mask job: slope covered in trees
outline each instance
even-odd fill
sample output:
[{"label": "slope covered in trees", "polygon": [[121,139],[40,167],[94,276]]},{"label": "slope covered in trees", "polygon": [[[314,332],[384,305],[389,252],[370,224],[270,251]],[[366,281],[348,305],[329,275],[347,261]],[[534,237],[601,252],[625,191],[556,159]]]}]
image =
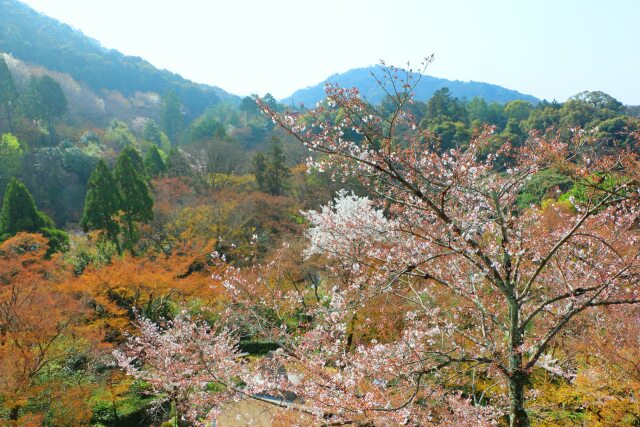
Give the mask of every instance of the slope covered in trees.
[{"label": "slope covered in trees", "polygon": [[17,0],[1,0],[0,5],[0,50],[26,62],[38,64],[51,70],[67,74],[97,91],[104,89],[118,91],[128,98],[136,92],[154,92],[162,95],[172,90],[178,93],[189,115],[195,117],[202,113],[205,109],[222,101],[234,101],[238,99],[218,88],[194,83],[166,70],[159,70],[141,58],[126,56],[115,50],[107,50],[97,41],[89,38],[69,26],[38,13]]}]

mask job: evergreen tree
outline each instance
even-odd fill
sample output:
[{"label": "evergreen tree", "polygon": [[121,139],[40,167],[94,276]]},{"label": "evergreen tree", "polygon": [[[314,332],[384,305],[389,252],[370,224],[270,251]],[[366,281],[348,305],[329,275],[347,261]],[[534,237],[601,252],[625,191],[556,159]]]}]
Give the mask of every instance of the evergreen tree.
[{"label": "evergreen tree", "polygon": [[160,175],[166,171],[166,166],[158,149],[156,145],[153,143],[145,155],[144,164],[146,172],[149,177],[156,177]]},{"label": "evergreen tree", "polygon": [[273,139],[268,155],[268,161],[265,176],[265,187],[268,193],[274,195],[283,195],[285,188],[285,181],[290,175],[289,169],[286,166],[286,158],[278,139]]},{"label": "evergreen tree", "polygon": [[93,171],[88,184],[89,188],[86,195],[83,215],[80,224],[85,232],[91,230],[104,230],[109,240],[117,244],[117,237],[120,231],[120,227],[117,219],[118,213],[122,206],[122,200],[116,182],[104,160],[100,160]]},{"label": "evergreen tree", "polygon": [[151,142],[159,146],[162,142],[162,137],[161,132],[159,128],[154,120],[147,120],[143,132],[143,138],[147,141]]},{"label": "evergreen tree", "polygon": [[120,154],[129,157],[132,166],[135,171],[139,174],[146,180],[148,179],[145,169],[144,161],[139,152],[133,145],[129,144],[123,148]]},{"label": "evergreen tree", "polygon": [[184,124],[184,114],[182,110],[182,105],[179,97],[174,91],[170,91],[162,98],[161,115],[161,122],[163,130],[170,139],[173,144],[177,144],[179,136]]},{"label": "evergreen tree", "polygon": [[27,116],[37,121],[42,119],[46,122],[49,135],[49,144],[54,145],[57,139],[55,127],[57,122],[63,117],[67,110],[67,100],[59,83],[49,76],[46,75],[40,78],[32,77],[26,95],[22,99],[23,101],[22,106]]},{"label": "evergreen tree", "polygon": [[32,118],[37,120],[42,119],[51,125],[65,114],[67,110],[67,100],[59,83],[49,76],[46,75],[39,78],[32,78],[30,82],[28,91],[27,108],[29,113]]},{"label": "evergreen tree", "polygon": [[5,240],[19,232],[40,233],[49,239],[49,249],[46,256],[50,255],[54,252],[64,251],[68,248],[69,240],[68,234],[62,230],[56,229],[53,221],[44,213],[37,210],[35,203],[30,193],[23,183],[13,177],[6,188],[2,208],[0,211],[0,241]]},{"label": "evergreen tree", "polygon": [[7,123],[6,123],[8,130],[11,130],[12,124],[12,117],[13,109],[15,108],[18,97],[18,93],[15,86],[12,76],[5,61],[4,57],[0,55],[0,106],[4,111]]},{"label": "evergreen tree", "polygon": [[265,191],[266,187],[265,183],[267,178],[265,178],[267,166],[267,161],[265,156],[262,152],[258,152],[252,157],[251,166],[251,170],[255,177],[259,192],[260,191]]},{"label": "evergreen tree", "polygon": [[144,179],[135,170],[129,157],[126,153],[121,153],[118,158],[115,168],[114,174],[118,188],[122,197],[122,202],[123,218],[127,226],[127,235],[126,244],[130,250],[139,238],[135,222],[147,223],[153,219],[153,200],[149,188]]}]

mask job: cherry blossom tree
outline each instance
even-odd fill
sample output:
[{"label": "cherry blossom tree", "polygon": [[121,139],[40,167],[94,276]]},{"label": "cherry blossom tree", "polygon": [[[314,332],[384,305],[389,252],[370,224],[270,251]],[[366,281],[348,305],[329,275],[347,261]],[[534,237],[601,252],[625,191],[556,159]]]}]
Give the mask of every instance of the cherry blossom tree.
[{"label": "cherry blossom tree", "polygon": [[172,320],[160,325],[142,317],[137,323],[139,334],[129,338],[124,350],[114,352],[118,365],[135,378],[149,382],[155,394],[160,397],[156,402],[155,408],[160,410],[167,401],[174,409],[176,426],[181,417],[197,422],[202,419],[217,417],[220,403],[237,398],[235,385],[244,368],[234,337],[228,330],[214,331],[207,324],[193,320],[183,313]]},{"label": "cherry blossom tree", "polygon": [[[335,179],[356,177],[369,192],[370,198],[340,192],[333,203],[316,212],[308,212],[310,245],[307,255],[321,254],[331,259],[336,273],[349,279],[334,287],[323,302],[307,312],[313,324],[281,352],[289,364],[300,368],[302,381],[295,387],[309,404],[344,420],[357,419],[374,423],[384,419],[407,424],[425,424],[434,416],[431,395],[450,396],[431,384],[470,365],[504,384],[504,402],[511,426],[529,426],[526,399],[527,385],[535,368],[549,369],[548,347],[579,314],[606,306],[640,303],[639,272],[639,158],[631,148],[601,155],[588,132],[577,130],[569,143],[554,135],[533,135],[519,147],[504,146],[487,154],[492,128],[479,129],[467,145],[443,151],[434,137],[418,125],[406,108],[421,74],[386,66],[386,77],[377,81],[396,106],[392,113],[382,113],[361,98],[357,90],[327,85],[327,102],[304,116],[277,113],[263,103],[260,107],[281,127],[321,156],[319,161],[310,160],[311,166],[333,171]],[[407,310],[395,337],[382,342],[347,343],[355,318],[368,307],[392,300]],[[551,167],[559,169],[574,181],[573,197],[524,210],[516,204],[520,192],[533,175]],[[295,292],[261,299],[260,304],[281,304],[285,296],[295,299]],[[229,284],[237,300],[250,291],[247,286]]]},{"label": "cherry blossom tree", "polygon": [[[591,133],[575,129],[569,142],[554,134],[533,134],[520,146],[505,145],[491,153],[491,128],[478,129],[468,144],[446,150],[416,122],[406,108],[421,74],[386,66],[386,77],[377,81],[391,100],[382,112],[359,97],[358,90],[327,86],[327,101],[303,115],[276,112],[263,102],[260,107],[281,127],[319,155],[309,165],[332,173],[335,180],[357,179],[368,194],[360,196],[341,190],[327,207],[304,213],[310,224],[305,268],[325,264],[315,275],[293,262],[301,253],[294,244],[266,264],[246,269],[233,268],[220,256],[215,280],[225,284],[232,302],[220,320],[253,337],[266,338],[278,344],[278,350],[252,363],[240,358],[228,332],[211,333],[209,326],[178,317],[167,329],[141,322],[141,336],[133,339],[119,364],[164,392],[183,402],[183,412],[215,410],[226,398],[259,398],[261,393],[291,392],[298,398],[281,405],[316,418],[323,425],[441,425],[474,426],[495,424],[503,412],[512,426],[528,426],[527,389],[537,368],[571,380],[574,374],[549,348],[582,314],[611,305],[620,309],[640,302],[639,160],[636,150],[621,148],[615,152],[599,150]],[[575,185],[566,197],[523,209],[517,200],[532,176],[551,168],[562,171]],[[223,392],[211,393],[209,384],[221,384]],[[133,360],[145,362],[140,369]]]}]

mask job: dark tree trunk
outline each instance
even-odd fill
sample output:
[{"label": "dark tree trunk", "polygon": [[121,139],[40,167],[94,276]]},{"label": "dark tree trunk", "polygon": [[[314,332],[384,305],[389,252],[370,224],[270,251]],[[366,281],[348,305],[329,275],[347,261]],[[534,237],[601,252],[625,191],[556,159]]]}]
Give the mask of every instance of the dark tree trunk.
[{"label": "dark tree trunk", "polygon": [[527,427],[530,425],[528,415],[524,407],[525,399],[524,393],[527,380],[526,376],[522,374],[517,374],[509,379],[509,396],[510,400],[509,419],[509,423],[510,427]]},{"label": "dark tree trunk", "polygon": [[527,384],[528,376],[524,371],[522,365],[522,354],[523,336],[520,327],[520,305],[515,298],[510,298],[508,302],[509,306],[510,323],[509,362],[509,397],[510,401],[509,416],[509,423],[510,427],[527,427],[530,425],[527,413],[525,409],[525,385]]}]

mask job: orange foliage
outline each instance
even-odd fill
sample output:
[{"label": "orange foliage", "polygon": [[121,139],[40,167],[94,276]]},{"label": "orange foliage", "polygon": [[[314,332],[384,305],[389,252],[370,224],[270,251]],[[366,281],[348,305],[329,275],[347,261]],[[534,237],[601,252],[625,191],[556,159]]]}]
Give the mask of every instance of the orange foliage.
[{"label": "orange foliage", "polygon": [[17,418],[19,408],[25,404],[27,400],[48,387],[39,380],[40,375],[45,374],[50,364],[63,360],[71,353],[86,345],[86,341],[82,343],[73,333],[82,317],[83,308],[79,300],[63,290],[61,283],[70,276],[55,260],[47,260],[43,258],[47,248],[47,240],[40,235],[20,233],[0,245],[0,373],[0,393],[12,411],[12,419]]},{"label": "orange foliage", "polygon": [[190,252],[150,258],[139,258],[128,255],[113,260],[111,264],[98,269],[94,268],[89,269],[70,285],[76,292],[84,292],[91,296],[94,312],[91,327],[100,331],[106,341],[119,340],[121,331],[126,330],[135,311],[151,319],[167,316],[175,303],[183,303],[194,298],[210,307],[215,307],[222,293],[215,290],[216,283],[212,281],[207,252]]}]

